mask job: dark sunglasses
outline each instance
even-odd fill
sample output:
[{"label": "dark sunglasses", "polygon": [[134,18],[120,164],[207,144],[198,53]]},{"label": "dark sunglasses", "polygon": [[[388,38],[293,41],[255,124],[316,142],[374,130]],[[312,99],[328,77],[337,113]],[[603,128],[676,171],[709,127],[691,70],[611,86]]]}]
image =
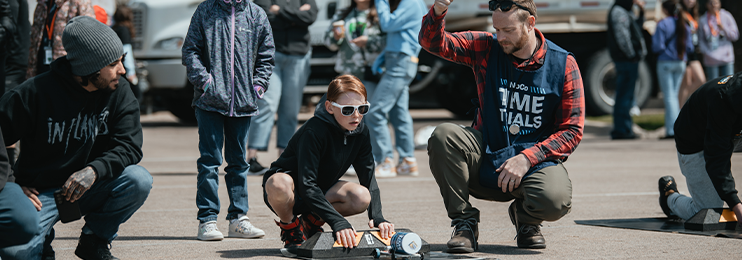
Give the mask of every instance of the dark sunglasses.
[{"label": "dark sunglasses", "polygon": [[335,102],[331,102],[332,105],[341,109],[341,114],[345,116],[350,116],[356,111],[358,111],[360,115],[364,115],[367,114],[370,108],[370,104],[365,104],[356,106],[350,105],[341,105]]},{"label": "dark sunglasses", "polygon": [[489,11],[495,12],[498,8],[503,12],[507,12],[509,11],[515,6],[523,10],[525,10],[529,12],[529,14],[533,15],[533,13],[525,7],[516,3],[512,1],[502,1],[490,0],[489,3]]}]

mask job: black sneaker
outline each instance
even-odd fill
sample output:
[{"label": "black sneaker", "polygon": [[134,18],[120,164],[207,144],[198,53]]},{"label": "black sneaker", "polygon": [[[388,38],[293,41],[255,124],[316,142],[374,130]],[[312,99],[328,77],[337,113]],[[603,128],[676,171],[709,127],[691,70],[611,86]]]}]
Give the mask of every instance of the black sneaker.
[{"label": "black sneaker", "polygon": [[509,215],[512,223],[515,225],[516,229],[517,246],[520,248],[543,249],[546,248],[545,240],[543,236],[540,231],[540,225],[524,224],[518,223],[517,219],[517,215],[516,202],[513,202],[510,206],[508,210]]},{"label": "black sneaker", "polygon": [[321,233],[325,230],[321,227],[326,223],[321,218],[313,213],[306,213],[301,215],[301,221],[302,229],[307,239],[313,237],[317,233]]},{"label": "black sneaker", "polygon": [[660,194],[659,199],[659,203],[661,208],[663,212],[668,218],[675,219],[680,218],[676,215],[675,215],[669,207],[667,201],[669,196],[674,193],[678,193],[676,182],[672,176],[664,176],[659,179],[658,184],[659,192]]},{"label": "black sneaker", "polygon": [[279,221],[276,221],[276,224],[280,227],[281,231],[281,239],[284,243],[284,248],[294,248],[300,246],[306,239],[303,232],[300,218],[294,217],[292,223],[285,224]]},{"label": "black sneaker", "polygon": [[55,236],[55,231],[53,227],[50,232],[45,238],[44,244],[43,245],[42,256],[41,260],[55,260],[55,252],[52,247],[51,243]]},{"label": "black sneaker", "polygon": [[110,243],[105,239],[100,238],[95,235],[81,234],[77,247],[74,254],[84,260],[120,260],[112,255],[110,249]]},{"label": "black sneaker", "polygon": [[252,158],[251,157],[248,161],[249,167],[249,173],[253,175],[261,175],[265,173],[268,169],[263,166],[258,162],[256,157]]}]

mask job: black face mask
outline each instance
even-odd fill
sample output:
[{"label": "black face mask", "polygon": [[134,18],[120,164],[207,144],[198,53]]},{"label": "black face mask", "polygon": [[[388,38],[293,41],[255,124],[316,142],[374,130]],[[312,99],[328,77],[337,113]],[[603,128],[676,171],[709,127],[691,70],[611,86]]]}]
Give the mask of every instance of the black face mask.
[{"label": "black face mask", "polygon": [[615,0],[615,5],[621,6],[623,8],[630,11],[633,6],[633,0]]}]

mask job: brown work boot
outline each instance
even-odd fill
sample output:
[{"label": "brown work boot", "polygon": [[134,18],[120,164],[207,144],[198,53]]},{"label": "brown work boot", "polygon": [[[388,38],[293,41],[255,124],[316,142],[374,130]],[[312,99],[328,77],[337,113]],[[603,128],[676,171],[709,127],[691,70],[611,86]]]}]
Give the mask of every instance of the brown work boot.
[{"label": "brown work boot", "polygon": [[517,215],[516,202],[513,202],[510,206],[508,212],[512,223],[515,225],[517,233],[516,235],[518,248],[544,249],[546,247],[545,240],[543,236],[540,231],[540,225],[526,224],[519,224],[517,220]]},{"label": "brown work boot", "polygon": [[477,249],[478,245],[477,241],[478,237],[478,227],[477,220],[473,218],[465,220],[461,219],[457,219],[453,221],[455,227],[451,239],[447,243],[448,250],[446,251],[449,253],[472,253]]},{"label": "brown work boot", "polygon": [[321,227],[326,223],[320,217],[313,213],[306,213],[301,215],[301,223],[303,231],[307,239],[313,237],[317,233],[321,233],[325,230]]}]

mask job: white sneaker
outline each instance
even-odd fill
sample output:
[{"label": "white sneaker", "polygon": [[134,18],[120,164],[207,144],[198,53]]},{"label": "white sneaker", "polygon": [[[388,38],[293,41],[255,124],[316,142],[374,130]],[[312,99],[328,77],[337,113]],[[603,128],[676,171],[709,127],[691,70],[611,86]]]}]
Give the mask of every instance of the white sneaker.
[{"label": "white sneaker", "polygon": [[198,240],[209,241],[218,241],[223,240],[224,237],[223,234],[219,231],[217,226],[216,221],[210,221],[208,222],[199,224],[198,230],[198,234],[197,238]]},{"label": "white sneaker", "polygon": [[396,168],[397,175],[418,176],[419,174],[416,159],[413,157],[407,157],[400,161]]},{"label": "white sneaker", "polygon": [[378,178],[385,178],[396,177],[397,175],[396,170],[392,162],[392,158],[386,158],[385,161],[377,165],[375,171],[375,177]]},{"label": "white sneaker", "polygon": [[239,217],[235,219],[230,220],[229,231],[229,237],[232,238],[236,237],[237,238],[260,238],[266,235],[264,231],[256,227],[251,224],[248,217],[244,215],[239,215]]}]

